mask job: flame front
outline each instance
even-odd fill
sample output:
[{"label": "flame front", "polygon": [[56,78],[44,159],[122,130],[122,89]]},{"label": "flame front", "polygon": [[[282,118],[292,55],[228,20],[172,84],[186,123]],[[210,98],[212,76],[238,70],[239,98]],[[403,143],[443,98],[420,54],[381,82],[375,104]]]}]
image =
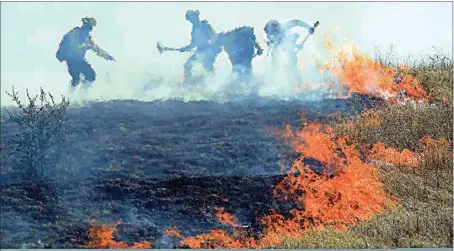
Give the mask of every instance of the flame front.
[{"label": "flame front", "polygon": [[[385,211],[394,203],[386,194],[375,162],[417,167],[427,150],[420,154],[406,149],[399,151],[380,142],[367,146],[355,144],[355,123],[342,123],[351,132],[345,136],[339,136],[331,126],[313,122],[304,121],[302,130],[294,132],[288,124],[279,135],[287,140],[293,151],[299,154],[283,179],[274,187],[273,194],[277,200],[293,204],[293,209],[285,214],[273,210],[259,220],[262,225],[262,231],[257,238],[241,228],[237,218],[222,208],[215,208],[215,214],[219,223],[232,227],[229,231],[214,229],[195,236],[183,237],[177,228],[167,229],[164,233],[181,239],[180,244],[192,248],[269,248],[281,243],[285,237],[303,237],[307,232],[333,227],[340,231],[344,231]],[[389,102],[398,104],[409,99],[426,103],[429,97],[426,91],[422,89],[415,77],[409,74],[410,68],[403,64],[396,69],[375,61],[365,54],[358,51],[356,47],[349,43],[345,43],[338,47],[330,39],[324,46],[331,54],[330,63],[318,63],[320,71],[332,74],[325,83],[334,89],[340,87],[338,97],[343,98],[348,97],[353,93],[365,94],[385,99]],[[91,226],[89,248],[148,248],[152,245],[146,241],[129,246],[124,243],[115,241],[113,235],[116,225]],[[360,115],[366,127],[379,127],[384,120],[371,109]],[[449,142],[426,137],[420,140],[423,145],[434,152],[437,148],[449,150]],[[322,174],[315,172],[314,169],[322,169]],[[296,92],[303,91],[297,87]]]},{"label": "flame front", "polygon": [[369,153],[368,158],[372,161],[377,161],[383,163],[397,165],[401,165],[414,167],[418,166],[419,162],[419,156],[414,152],[410,151],[407,149],[400,151],[391,147],[387,148],[386,149],[385,144],[380,142],[373,145],[373,146]]},{"label": "flame front", "polygon": [[[347,97],[354,93],[365,94],[385,99],[392,103],[404,102],[411,100],[423,103],[427,103],[429,97],[428,93],[424,90],[414,76],[410,75],[410,68],[406,65],[401,65],[396,69],[391,66],[387,66],[374,60],[366,54],[359,51],[352,43],[346,42],[335,48],[332,38],[325,37],[325,48],[330,55],[329,63],[318,63],[318,67],[321,72],[329,73],[335,82],[341,87],[338,96],[340,98],[345,98],[344,91],[347,91]],[[332,80],[328,79],[326,83],[332,87]]]},{"label": "flame front", "polygon": [[[288,216],[284,216],[278,212],[272,212],[260,220],[264,229],[259,239],[255,239],[240,231],[234,231],[230,234],[218,229],[193,237],[185,238],[181,243],[192,248],[264,248],[280,243],[285,236],[300,237],[309,231],[314,231],[331,226],[343,231],[363,220],[367,220],[385,210],[391,203],[384,192],[383,185],[378,176],[376,167],[361,160],[354,145],[350,145],[345,138],[337,137],[331,127],[316,123],[307,123],[301,131],[293,134],[287,126],[284,135],[289,138],[295,151],[302,155],[294,161],[293,165],[284,179],[274,188],[274,195],[280,200],[292,202],[295,206]],[[312,171],[309,166],[302,163],[308,158],[316,160],[326,167],[334,167],[335,175],[331,178],[327,175],[319,175]]]}]

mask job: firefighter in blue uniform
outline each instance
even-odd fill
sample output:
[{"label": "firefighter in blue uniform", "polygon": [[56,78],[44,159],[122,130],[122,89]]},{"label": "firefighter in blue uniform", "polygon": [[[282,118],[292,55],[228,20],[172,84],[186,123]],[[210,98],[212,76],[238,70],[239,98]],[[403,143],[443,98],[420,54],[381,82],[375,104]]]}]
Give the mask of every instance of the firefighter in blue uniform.
[{"label": "firefighter in blue uniform", "polygon": [[266,42],[270,49],[271,49],[273,66],[277,67],[277,54],[279,50],[283,51],[285,56],[288,58],[290,70],[292,74],[297,80],[297,81],[301,81],[298,69],[297,56],[298,52],[302,49],[302,44],[298,45],[297,42],[299,35],[297,34],[291,34],[290,29],[297,27],[301,27],[306,28],[309,34],[313,34],[316,28],[303,21],[299,20],[292,20],[284,23],[280,23],[275,20],[271,20],[265,25],[264,30],[267,36],[268,41]]},{"label": "firefighter in blue uniform", "polygon": [[61,62],[66,61],[69,74],[72,78],[71,85],[74,88],[80,84],[81,80],[81,75],[83,76],[88,86],[92,84],[96,79],[96,73],[89,63],[87,61],[85,57],[88,50],[92,50],[99,56],[107,60],[115,61],[115,59],[104,50],[97,45],[93,39],[90,33],[96,25],[97,23],[96,19],[92,17],[84,17],[82,20],[83,25],[79,27],[74,28],[65,35],[60,43],[58,50],[55,57]]},{"label": "firefighter in blue uniform", "polygon": [[215,42],[216,35],[217,35],[213,28],[208,22],[207,20],[200,20],[200,12],[197,10],[188,10],[186,13],[186,20],[192,24],[191,39],[190,44],[184,47],[177,49],[173,49],[171,50],[182,52],[186,52],[191,51],[196,48],[195,52],[193,54],[187,61],[184,65],[184,80],[186,84],[191,81],[193,76],[192,71],[193,67],[196,62],[200,62],[208,73],[214,72],[214,64],[215,60],[218,55],[222,50]]},{"label": "firefighter in blue uniform", "polygon": [[252,73],[252,62],[253,58],[257,55],[262,55],[263,50],[258,43],[255,36],[253,28],[248,26],[244,26],[235,29],[231,31],[219,34],[217,41],[228,55],[230,61],[232,65],[232,71],[237,74],[240,79],[245,79],[250,77]]}]

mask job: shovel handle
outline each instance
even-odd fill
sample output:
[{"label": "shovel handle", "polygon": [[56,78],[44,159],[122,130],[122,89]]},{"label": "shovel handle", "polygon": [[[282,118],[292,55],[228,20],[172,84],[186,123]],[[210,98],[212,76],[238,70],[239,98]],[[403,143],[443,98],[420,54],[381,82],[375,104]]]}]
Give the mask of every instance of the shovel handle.
[{"label": "shovel handle", "polygon": [[179,51],[179,49],[166,47],[162,46],[160,42],[157,43],[157,48],[161,55],[164,51]]}]

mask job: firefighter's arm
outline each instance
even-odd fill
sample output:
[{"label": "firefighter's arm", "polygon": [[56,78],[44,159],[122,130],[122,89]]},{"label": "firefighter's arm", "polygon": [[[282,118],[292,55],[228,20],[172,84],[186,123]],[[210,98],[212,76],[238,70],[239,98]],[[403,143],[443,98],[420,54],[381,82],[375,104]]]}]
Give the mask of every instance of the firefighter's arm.
[{"label": "firefighter's arm", "polygon": [[89,49],[93,50],[97,55],[107,60],[110,60],[115,61],[115,59],[106,51],[100,48],[96,43],[92,37],[89,38],[89,44],[88,42]]},{"label": "firefighter's arm", "polygon": [[178,49],[177,50],[181,52],[187,52],[192,50],[195,46],[191,43],[191,44],[188,45],[184,47],[182,47]]},{"label": "firefighter's arm", "polygon": [[80,46],[84,49],[88,50],[92,50],[96,52],[97,49],[99,48],[91,36],[89,36]]},{"label": "firefighter's arm", "polygon": [[289,30],[295,27],[301,27],[306,28],[311,34],[311,32],[313,29],[313,27],[307,23],[303,21],[299,20],[292,20],[287,22],[283,25],[284,29]]},{"label": "firefighter's arm", "polygon": [[[191,33],[191,40],[190,44],[184,47],[177,49],[178,51],[182,52],[186,52],[190,51],[196,47],[197,47],[197,40],[200,39],[196,34],[194,28],[193,29]],[[213,29],[212,28],[206,21],[202,21],[203,26],[204,28],[203,32],[209,37],[212,37],[212,34],[207,34],[207,32],[210,33],[211,31],[214,35],[215,34]]]},{"label": "firefighter's arm", "polygon": [[195,46],[194,38],[195,37],[191,38],[191,43],[189,45],[182,47],[176,50],[182,52],[186,52],[190,51],[197,46]]}]

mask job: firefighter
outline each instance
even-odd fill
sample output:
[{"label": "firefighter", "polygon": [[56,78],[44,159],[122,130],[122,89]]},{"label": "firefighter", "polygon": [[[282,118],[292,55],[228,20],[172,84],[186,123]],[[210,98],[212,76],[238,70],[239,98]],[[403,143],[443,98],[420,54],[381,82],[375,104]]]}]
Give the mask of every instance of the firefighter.
[{"label": "firefighter", "polygon": [[55,57],[61,62],[66,61],[69,74],[72,78],[71,83],[72,88],[77,87],[81,82],[81,75],[85,79],[85,83],[89,86],[96,80],[96,73],[89,63],[87,61],[85,57],[88,50],[92,50],[99,56],[107,60],[114,61],[116,60],[104,50],[97,45],[90,34],[97,23],[96,19],[93,17],[84,17],[82,20],[82,26],[74,28],[65,35],[60,43],[58,50]]}]

